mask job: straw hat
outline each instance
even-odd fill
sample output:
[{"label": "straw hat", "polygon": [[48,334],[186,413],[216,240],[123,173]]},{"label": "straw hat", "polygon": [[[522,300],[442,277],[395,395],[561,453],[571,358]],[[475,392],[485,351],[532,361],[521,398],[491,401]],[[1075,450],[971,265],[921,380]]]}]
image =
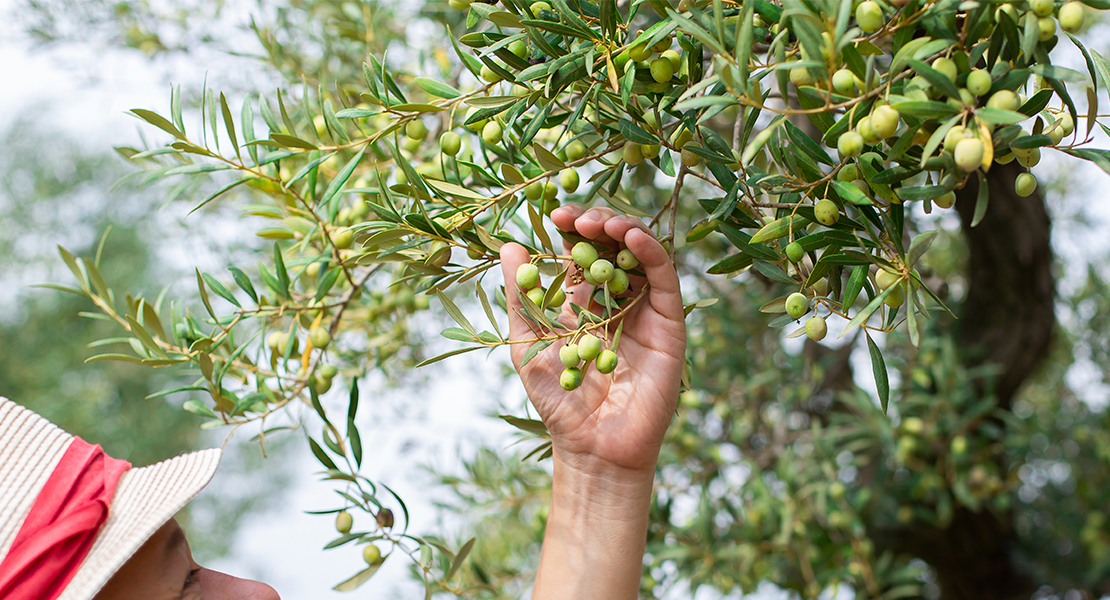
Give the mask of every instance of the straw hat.
[{"label": "straw hat", "polygon": [[[91,600],[110,578],[158,529],[178,512],[210,481],[216,470],[221,454],[218,448],[183,455],[146,467],[130,469],[122,475],[112,500],[108,517],[87,556],[58,600]],[[0,396],[0,563],[6,557],[11,544],[31,509],[37,496],[74,438],[39,415]]]}]

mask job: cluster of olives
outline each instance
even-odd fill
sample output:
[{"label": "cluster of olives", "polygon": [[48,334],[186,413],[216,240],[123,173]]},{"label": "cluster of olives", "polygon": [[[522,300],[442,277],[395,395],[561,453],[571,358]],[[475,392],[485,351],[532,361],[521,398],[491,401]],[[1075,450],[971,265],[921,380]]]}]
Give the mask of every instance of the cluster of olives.
[{"label": "cluster of olives", "polygon": [[516,280],[526,299],[534,305],[542,309],[550,308],[555,309],[561,307],[567,298],[563,289],[557,289],[548,297],[548,290],[541,285],[540,271],[538,265],[531,263],[521,264],[516,273]]},{"label": "cluster of olives", "polygon": [[[584,241],[576,244],[572,249],[570,257],[579,270],[581,279],[594,287],[602,287],[610,297],[615,297],[628,291],[630,284],[628,272],[639,267],[639,261],[629,249],[622,249],[613,256],[613,260],[602,258],[596,246]],[[600,373],[609,374],[615,370],[618,360],[615,347],[603,348],[603,341],[597,336],[579,329],[559,351],[559,357],[565,368],[560,377],[560,385],[567,391],[577,389],[582,383],[585,369],[593,362]],[[542,288],[539,269],[534,263],[526,263],[517,268],[516,281],[525,298],[539,308],[555,308],[561,306],[567,297],[561,288],[553,292]]]}]

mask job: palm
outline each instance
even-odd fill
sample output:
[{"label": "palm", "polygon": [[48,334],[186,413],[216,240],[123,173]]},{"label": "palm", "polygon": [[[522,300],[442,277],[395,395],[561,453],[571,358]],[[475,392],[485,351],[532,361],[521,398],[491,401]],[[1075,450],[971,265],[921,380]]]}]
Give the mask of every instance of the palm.
[{"label": "palm", "polygon": [[[589,368],[580,388],[570,392],[563,390],[558,379],[564,367],[558,356],[561,341],[541,352],[525,365],[520,366],[529,344],[515,344],[512,353],[529,397],[551,433],[554,445],[562,451],[594,457],[626,468],[641,469],[652,467],[661,441],[673,413],[684,361],[685,331],[681,302],[677,292],[677,279],[666,257],[666,253],[655,240],[637,230],[627,238],[642,263],[654,288],[626,313],[618,351],[619,362],[615,371],[607,376]],[[579,233],[595,240],[606,233],[622,243],[632,228],[617,221],[607,225],[604,219],[595,232],[588,222],[578,226]],[[586,304],[573,298],[585,298],[590,293],[588,283],[567,290],[569,299],[560,318],[564,324],[573,325],[576,321],[569,303]],[[523,248],[516,246],[502,251],[507,277],[527,257]],[[561,228],[570,229],[578,211],[569,207],[553,215]],[[523,340],[534,336],[520,317],[513,315],[519,322],[511,324],[513,339]]]}]

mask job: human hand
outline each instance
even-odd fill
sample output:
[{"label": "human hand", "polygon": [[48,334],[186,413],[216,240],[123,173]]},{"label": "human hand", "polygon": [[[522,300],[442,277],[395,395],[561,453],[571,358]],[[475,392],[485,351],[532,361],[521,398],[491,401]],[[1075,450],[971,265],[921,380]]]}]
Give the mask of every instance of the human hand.
[{"label": "human hand", "polygon": [[[640,221],[605,208],[586,209],[572,204],[555,210],[551,216],[557,228],[615,248],[621,243],[636,256],[650,286],[649,294],[624,313],[616,370],[611,374],[601,374],[595,369],[584,369],[583,385],[570,392],[560,386],[559,377],[564,368],[558,353],[568,340],[564,338],[543,350],[524,366],[520,366],[531,344],[513,343],[511,354],[529,397],[550,432],[557,460],[587,463],[591,469],[612,467],[640,472],[653,472],[665,431],[673,415],[678,395],[686,345],[686,331],[678,278],[665,249]],[[536,338],[535,326],[521,315],[523,308],[516,292],[516,273],[519,266],[529,261],[529,253],[519,244],[506,244],[500,251],[505,280],[511,340],[518,341]],[[588,306],[594,287],[587,283],[572,284],[568,276],[567,297],[558,321],[573,329],[578,321],[570,305]],[[635,296],[645,283],[645,278],[633,277],[628,295]],[[572,244],[564,243],[564,253],[569,255]]]}]

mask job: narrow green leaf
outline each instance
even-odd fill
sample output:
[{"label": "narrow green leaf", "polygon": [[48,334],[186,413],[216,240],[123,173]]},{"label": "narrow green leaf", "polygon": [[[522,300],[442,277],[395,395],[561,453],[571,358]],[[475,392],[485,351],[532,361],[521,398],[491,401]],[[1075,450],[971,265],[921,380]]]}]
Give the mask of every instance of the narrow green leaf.
[{"label": "narrow green leaf", "polygon": [[872,339],[870,335],[865,332],[872,364],[877,389],[880,400],[883,413],[887,414],[889,399],[889,381],[884,359],[880,350]]}]

